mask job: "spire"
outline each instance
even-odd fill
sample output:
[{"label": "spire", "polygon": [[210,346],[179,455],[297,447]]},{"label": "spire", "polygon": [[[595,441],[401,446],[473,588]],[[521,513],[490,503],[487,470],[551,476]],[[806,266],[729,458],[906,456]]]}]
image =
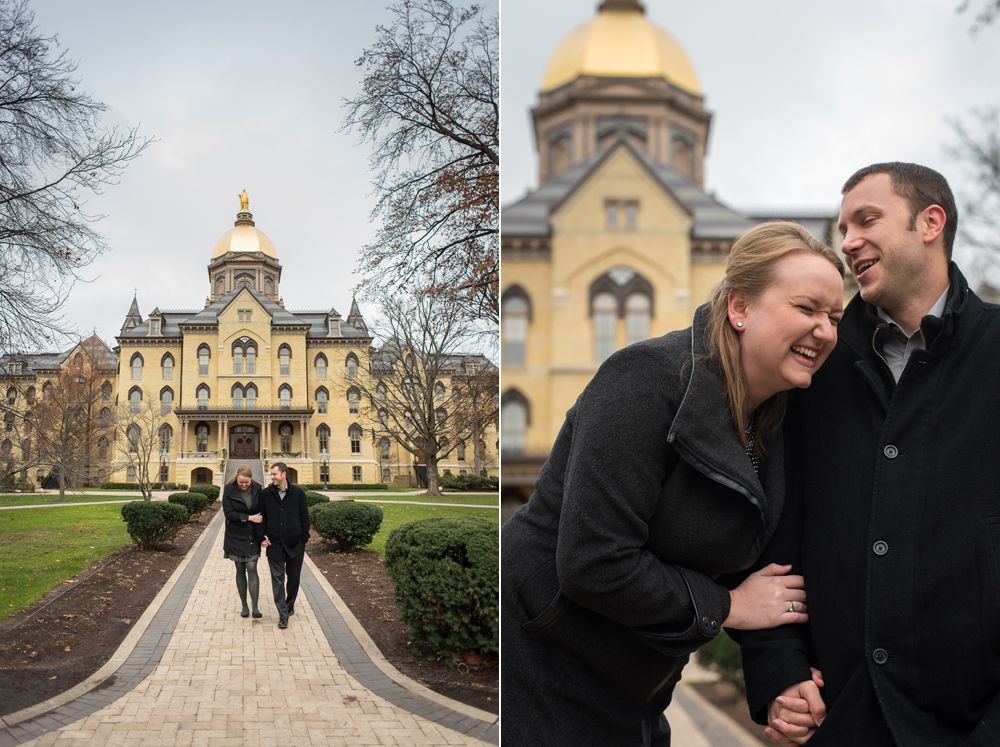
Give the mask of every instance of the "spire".
[{"label": "spire", "polygon": [[124,335],[126,332],[142,323],[142,319],[137,302],[137,296],[134,295],[132,303],[120,332],[120,335]]},{"label": "spire", "polygon": [[352,305],[346,322],[351,326],[365,334],[368,334],[367,327],[363,319],[355,298],[352,296]]}]

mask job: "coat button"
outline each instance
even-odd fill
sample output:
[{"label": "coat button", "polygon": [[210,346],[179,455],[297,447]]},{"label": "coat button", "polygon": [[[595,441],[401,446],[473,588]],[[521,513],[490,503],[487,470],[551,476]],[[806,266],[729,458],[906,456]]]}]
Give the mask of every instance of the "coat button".
[{"label": "coat button", "polygon": [[875,554],[881,556],[886,554],[888,550],[888,546],[886,542],[882,541],[876,541],[873,546],[873,550]]},{"label": "coat button", "polygon": [[897,448],[893,445],[887,445],[884,449],[884,453],[887,458],[892,459],[896,458],[899,452]]},{"label": "coat button", "polygon": [[873,659],[875,663],[881,665],[885,664],[888,659],[888,654],[884,649],[878,648],[873,653]]}]

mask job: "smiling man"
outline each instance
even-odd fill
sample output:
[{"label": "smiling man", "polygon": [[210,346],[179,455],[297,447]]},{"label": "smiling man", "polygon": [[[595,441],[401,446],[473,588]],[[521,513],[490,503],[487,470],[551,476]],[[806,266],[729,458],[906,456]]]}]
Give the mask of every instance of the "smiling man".
[{"label": "smiling man", "polygon": [[751,711],[772,740],[790,744],[908,747],[912,745],[996,745],[1000,743],[1000,484],[994,466],[1000,443],[1000,390],[990,378],[1000,367],[1000,308],[980,301],[950,258],[958,219],[954,199],[945,179],[935,171],[914,164],[884,163],[860,170],[845,183],[840,220],[844,254],[861,290],[844,312],[837,345],[810,388],[797,391],[786,421],[787,495],[782,524],[760,562],[798,558],[792,572],[805,576],[810,616],[809,624],[743,633],[744,670]]}]

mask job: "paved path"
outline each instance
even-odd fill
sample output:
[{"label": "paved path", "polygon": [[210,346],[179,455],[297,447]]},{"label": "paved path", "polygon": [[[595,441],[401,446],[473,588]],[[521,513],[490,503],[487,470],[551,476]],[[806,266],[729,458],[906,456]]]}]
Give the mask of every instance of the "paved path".
[{"label": "paved path", "polygon": [[[479,745],[499,743],[498,717],[438,695],[405,677],[388,664],[346,606],[307,557],[296,613],[285,630],[278,629],[265,560],[260,566],[262,620],[240,618],[231,562],[222,557],[222,515],[220,511],[108,664],[82,684],[46,703],[0,719],[0,747],[103,747],[213,747],[335,745]],[[674,747],[752,747],[758,743],[695,692],[682,685],[666,715],[672,726]],[[695,664],[684,676],[699,676]]]}]

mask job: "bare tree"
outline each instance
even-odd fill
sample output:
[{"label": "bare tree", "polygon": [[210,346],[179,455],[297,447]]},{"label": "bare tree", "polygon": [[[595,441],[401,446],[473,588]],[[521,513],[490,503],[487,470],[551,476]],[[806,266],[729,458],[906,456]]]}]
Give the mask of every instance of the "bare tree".
[{"label": "bare tree", "polygon": [[106,392],[110,390],[110,379],[114,371],[103,371],[79,352],[55,377],[41,382],[41,388],[25,415],[25,435],[35,441],[36,463],[48,466],[58,478],[60,499],[65,500],[65,487],[91,484],[94,480],[99,463],[107,459],[106,449],[109,442],[112,412],[106,403]]},{"label": "bare tree", "polygon": [[[130,400],[118,408],[114,424],[116,455],[116,467],[120,470],[133,471],[136,484],[146,501],[152,500],[153,485],[161,482],[158,475],[161,451],[169,451],[172,433],[161,403],[152,397],[143,397],[136,401]],[[151,463],[158,474],[150,474]]]},{"label": "bare tree", "polygon": [[468,369],[471,362],[472,369],[457,373],[452,377],[453,399],[462,407],[456,411],[457,430],[468,435],[472,443],[475,475],[481,475],[490,452],[486,440],[489,431],[497,432],[499,413],[499,369],[490,362],[470,361],[463,368]]},{"label": "bare tree", "polygon": [[151,141],[132,129],[122,132],[101,126],[101,114],[108,108],[77,88],[76,63],[57,51],[57,38],[44,36],[34,25],[26,0],[0,0],[0,352],[45,347],[43,341],[68,330],[66,321],[57,315],[81,270],[107,250],[106,239],[92,227],[102,216],[85,213],[85,195],[101,193],[104,187],[115,184],[127,163],[139,156]]},{"label": "bare tree", "polygon": [[962,218],[960,225],[960,234],[964,242],[982,251],[979,256],[994,264],[1000,263],[1000,112],[996,109],[986,109],[972,112],[974,123],[971,127],[959,119],[949,122],[956,137],[956,142],[947,148],[948,153],[966,168],[971,190],[958,195],[961,204]]},{"label": "bare tree", "polygon": [[375,333],[384,341],[379,349],[372,351],[370,372],[356,381],[367,416],[376,424],[375,437],[387,436],[427,466],[427,495],[441,495],[438,464],[460,444],[475,437],[478,419],[471,417],[475,388],[461,385],[458,381],[491,364],[484,356],[466,353],[463,349],[477,338],[475,326],[460,314],[454,301],[424,294],[406,296],[386,293],[382,299],[379,321],[374,324]]},{"label": "bare tree", "polygon": [[[974,35],[995,21],[1000,14],[1000,0],[985,0],[984,6],[975,13],[970,31]],[[970,9],[972,5],[972,0],[963,0],[956,10],[959,13],[963,13]]]},{"label": "bare tree", "polygon": [[395,17],[391,27],[377,27],[377,41],[356,61],[364,76],[362,93],[346,102],[345,130],[357,126],[363,142],[371,143],[375,192],[379,199],[371,216],[382,223],[375,240],[362,249],[360,270],[365,276],[360,286],[371,296],[385,286],[397,292],[409,286],[415,276],[421,278],[421,291],[448,297],[468,318],[498,322],[499,254],[499,17],[485,17],[479,6],[455,7],[447,0],[404,0],[390,8]]},{"label": "bare tree", "polygon": [[[0,439],[0,484],[4,489],[13,488],[19,477],[19,473],[24,474],[30,469],[41,466],[37,444],[33,431],[33,409],[36,389],[32,381],[8,377],[0,387],[0,413],[3,421]],[[9,369],[9,361],[5,361],[5,368]]]}]

